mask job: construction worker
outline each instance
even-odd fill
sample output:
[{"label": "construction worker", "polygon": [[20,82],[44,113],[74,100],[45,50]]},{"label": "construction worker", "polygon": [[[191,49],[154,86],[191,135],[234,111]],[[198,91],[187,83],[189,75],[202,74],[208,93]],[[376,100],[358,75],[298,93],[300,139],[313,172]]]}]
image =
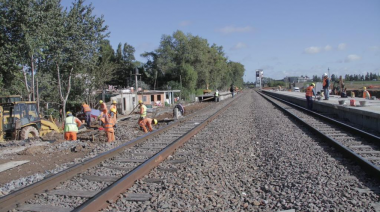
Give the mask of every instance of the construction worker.
[{"label": "construction worker", "polygon": [[[144,132],[147,133],[148,131],[149,130],[150,133],[153,129],[152,130],[152,125],[157,125],[157,119],[146,118],[141,122],[140,123],[140,127],[142,127]],[[147,131],[146,125],[148,128],[148,130]]]},{"label": "construction worker", "polygon": [[116,128],[117,113],[117,102],[114,100],[113,100],[111,105],[110,108],[110,114],[111,118],[113,118],[115,125]]},{"label": "construction worker", "polygon": [[219,92],[217,88],[214,95],[215,101],[215,102],[219,102]]},{"label": "construction worker", "polygon": [[90,128],[91,122],[91,109],[89,105],[84,102],[82,104],[82,111],[85,115],[85,119],[87,124],[87,127]]},{"label": "construction worker", "polygon": [[328,77],[328,74],[326,73],[324,73],[323,84],[324,93],[325,99],[323,100],[329,100],[329,91],[330,81]]},{"label": "construction worker", "polygon": [[314,96],[316,99],[316,95],[314,89],[315,85],[314,83],[310,83],[312,84],[306,89],[306,93],[307,107],[310,110],[312,110],[313,106],[313,101],[312,97]]},{"label": "construction worker", "polygon": [[143,104],[142,100],[139,100],[140,113],[139,111],[139,113],[140,115],[138,123],[140,126],[140,124],[146,117],[147,111],[147,107]]},{"label": "construction worker", "polygon": [[107,108],[106,103],[105,103],[101,100],[99,101],[100,107],[100,111],[104,113],[105,115],[107,112]]},{"label": "construction worker", "polygon": [[371,98],[370,94],[367,90],[366,87],[363,87],[363,98],[366,99],[370,99]]},{"label": "construction worker", "polygon": [[106,134],[107,140],[107,142],[110,142],[115,141],[114,128],[114,119],[110,117],[110,114],[103,114],[102,118],[101,116],[102,125]]},{"label": "construction worker", "polygon": [[101,113],[100,114],[98,118],[99,122],[99,125],[102,125],[102,121],[100,119],[104,116],[102,115],[107,114],[107,107],[105,103],[101,100],[99,101],[100,109],[99,109]]},{"label": "construction worker", "polygon": [[63,128],[64,128],[64,136],[65,140],[77,140],[77,135],[78,129],[81,125],[81,121],[77,118],[73,116],[71,112],[67,112],[67,116],[65,120]]}]

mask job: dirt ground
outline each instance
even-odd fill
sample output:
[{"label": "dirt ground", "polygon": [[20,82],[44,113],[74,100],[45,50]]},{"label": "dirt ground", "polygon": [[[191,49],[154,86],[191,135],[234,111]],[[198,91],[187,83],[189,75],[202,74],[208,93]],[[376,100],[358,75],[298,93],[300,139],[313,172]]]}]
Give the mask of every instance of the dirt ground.
[{"label": "dirt ground", "polygon": [[[9,154],[1,155],[0,164],[12,161],[29,160],[30,162],[20,166],[4,171],[0,173],[0,185],[2,186],[6,183],[19,178],[28,176],[37,173],[43,173],[48,170],[51,170],[62,164],[72,162],[76,159],[84,157],[89,154],[94,154],[97,144],[105,142],[104,132],[100,132],[96,128],[88,131],[78,133],[78,139],[86,143],[86,145],[80,144],[70,147],[70,145],[65,149],[60,148],[64,143],[63,136],[62,134],[49,135],[51,137],[45,137],[43,142],[38,142],[40,145],[21,145],[23,147],[27,147],[24,150]],[[118,129],[130,136],[126,137],[132,139],[144,134],[137,125],[137,118],[126,118],[126,120],[118,122]],[[185,116],[195,112],[209,105],[215,103],[209,102],[197,103],[185,105]],[[167,110],[169,111],[153,117],[159,120],[169,119],[173,119],[172,109]],[[10,147],[5,145],[0,147],[0,151],[4,151],[9,153],[11,148],[20,148],[20,145]],[[165,122],[158,127],[166,125]],[[155,114],[147,114],[151,117]]]}]

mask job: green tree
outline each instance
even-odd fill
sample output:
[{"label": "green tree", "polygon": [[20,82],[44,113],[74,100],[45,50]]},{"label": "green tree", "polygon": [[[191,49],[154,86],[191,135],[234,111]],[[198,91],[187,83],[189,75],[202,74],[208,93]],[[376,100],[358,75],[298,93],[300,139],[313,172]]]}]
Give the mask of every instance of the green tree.
[{"label": "green tree", "polygon": [[51,31],[49,42],[49,57],[51,58],[50,63],[55,66],[56,76],[58,86],[59,96],[62,103],[64,114],[66,110],[66,103],[70,94],[71,86],[71,80],[72,76],[76,76],[83,71],[93,67],[96,63],[98,59],[97,55],[100,43],[109,34],[103,34],[107,30],[107,26],[103,26],[104,22],[103,17],[96,17],[92,15],[93,9],[92,5],[84,6],[84,0],[77,0],[72,5],[69,11],[63,11],[57,6],[54,28]]}]

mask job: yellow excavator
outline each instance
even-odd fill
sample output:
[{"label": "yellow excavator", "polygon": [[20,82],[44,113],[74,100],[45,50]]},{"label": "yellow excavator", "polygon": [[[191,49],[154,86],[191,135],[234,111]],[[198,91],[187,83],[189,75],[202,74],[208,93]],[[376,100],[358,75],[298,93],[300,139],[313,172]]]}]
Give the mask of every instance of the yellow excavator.
[{"label": "yellow excavator", "polygon": [[30,101],[22,101],[20,96],[6,96],[4,97],[0,97],[0,142],[4,141],[4,139],[21,140],[43,136],[52,131],[61,132],[61,131],[52,119],[48,120],[41,119],[37,110],[37,106],[36,102]]}]

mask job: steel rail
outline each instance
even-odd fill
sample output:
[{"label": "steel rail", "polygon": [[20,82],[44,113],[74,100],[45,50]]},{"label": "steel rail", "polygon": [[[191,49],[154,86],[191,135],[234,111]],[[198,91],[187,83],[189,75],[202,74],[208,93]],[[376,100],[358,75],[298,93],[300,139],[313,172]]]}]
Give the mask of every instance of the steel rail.
[{"label": "steel rail", "polygon": [[154,137],[171,129],[189,120],[205,111],[209,109],[209,106],[187,116],[183,119],[171,123],[164,127],[132,140],[121,145],[113,149],[109,150],[81,163],[74,165],[74,166],[60,172],[30,185],[20,189],[0,198],[0,212],[5,212],[11,210],[15,208],[19,205],[30,199],[34,198],[36,194],[42,193],[54,188],[61,183],[72,178],[78,174],[87,170],[88,169],[93,167],[103,161],[111,158],[115,156],[124,151],[124,149],[132,147]]},{"label": "steel rail", "polygon": [[[192,130],[188,132],[173,142],[168,146],[143,163],[138,166],[133,170],[94,196],[72,211],[79,212],[89,212],[98,211],[108,206],[110,202],[115,202],[119,198],[121,193],[123,193],[128,189],[134,185],[135,181],[143,177],[149,173],[152,169],[156,167],[164,160],[170,155],[174,153],[181,146],[195,135],[227,109],[236,101],[232,101],[215,113]],[[235,98],[235,100],[239,98],[244,95],[240,95],[239,97]]]},{"label": "steel rail", "polygon": [[[262,92],[258,92],[261,96],[294,118],[298,121],[302,123],[318,135],[319,135],[332,144],[338,149],[345,155],[350,158],[354,159],[358,164],[362,165],[363,170],[375,177],[380,178],[380,168],[376,166],[367,160],[350,149],[342,145],[340,142],[321,132],[316,128],[312,126],[297,116],[281,106],[276,103],[267,97],[268,94],[263,94]],[[283,102],[292,106],[296,106],[298,108],[311,113],[312,116],[320,117],[333,123],[355,131],[360,134],[364,136],[373,138],[379,140],[377,136],[372,135],[368,133],[345,124],[329,118],[322,115],[306,109],[299,106],[276,97],[271,97]]]}]

